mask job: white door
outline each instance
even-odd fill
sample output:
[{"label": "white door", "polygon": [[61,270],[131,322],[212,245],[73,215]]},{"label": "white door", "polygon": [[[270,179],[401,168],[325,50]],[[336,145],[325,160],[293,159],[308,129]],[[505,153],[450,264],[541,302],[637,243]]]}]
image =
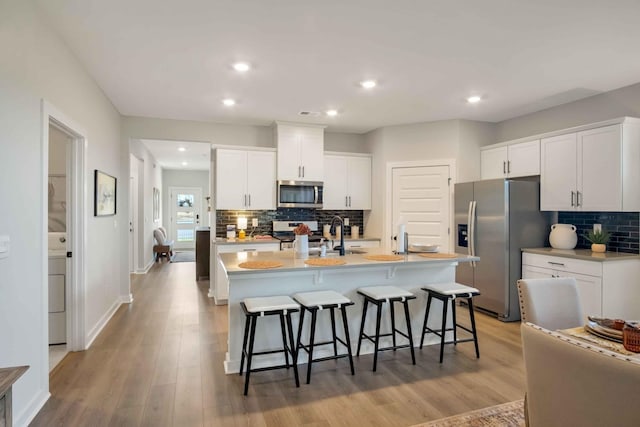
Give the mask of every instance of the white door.
[{"label": "white door", "polygon": [[563,211],[576,209],[576,185],[577,169],[576,154],[577,150],[575,133],[541,139],[541,192],[540,197],[541,211]]},{"label": "white door", "polygon": [[175,249],[195,249],[195,229],[200,225],[202,210],[202,188],[180,187],[170,187],[170,195],[171,215],[170,224],[171,230],[170,234],[173,241]]},{"label": "white door", "polygon": [[277,129],[277,174],[278,180],[288,180],[299,181],[303,180],[300,159],[300,135],[296,128],[288,126],[279,125]]},{"label": "white door", "polygon": [[322,181],[324,173],[324,130],[316,128],[301,128],[300,146],[299,149],[300,163],[302,167],[302,175],[301,180],[306,181]]},{"label": "white door", "polygon": [[[216,209],[235,210],[239,210],[246,209],[247,203],[247,152],[242,150],[236,150],[216,149]],[[275,185],[275,179],[273,184]]]},{"label": "white door", "polygon": [[501,178],[506,176],[507,147],[500,147],[481,151],[481,180]]},{"label": "white door", "polygon": [[349,209],[362,210],[371,210],[371,157],[353,157],[348,159],[348,177],[347,181],[349,194]]},{"label": "white door", "polygon": [[344,156],[324,155],[324,166],[323,209],[336,210],[346,209],[348,207],[347,179],[347,158]]},{"label": "white door", "polygon": [[510,145],[508,147],[508,157],[507,171],[509,177],[529,176],[538,175],[540,174],[540,140],[533,140],[535,141],[526,142]]},{"label": "white door", "polygon": [[247,192],[248,196],[247,205],[247,209],[252,210],[276,210],[276,153],[268,151],[247,151]]},{"label": "white door", "polygon": [[449,252],[450,209],[449,166],[428,166],[426,167],[400,167],[392,169],[392,235],[396,236],[398,224],[402,221],[406,226],[406,231],[409,236],[409,244],[419,243],[424,244],[435,244],[440,246],[440,252]]},{"label": "white door", "polygon": [[137,240],[138,210],[138,189],[139,159],[130,154],[130,170],[129,207],[129,270],[131,273],[135,272],[138,267],[138,248]]}]

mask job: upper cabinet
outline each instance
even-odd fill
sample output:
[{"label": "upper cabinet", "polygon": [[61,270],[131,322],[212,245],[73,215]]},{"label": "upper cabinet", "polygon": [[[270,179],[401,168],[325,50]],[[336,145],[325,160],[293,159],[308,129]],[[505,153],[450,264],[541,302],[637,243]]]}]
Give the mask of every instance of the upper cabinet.
[{"label": "upper cabinet", "polygon": [[275,151],[251,150],[216,149],[216,209],[237,210],[271,210],[276,209],[275,197],[276,185],[276,155]]},{"label": "upper cabinet", "polygon": [[503,143],[498,146],[488,146],[481,149],[481,179],[511,178],[536,175],[540,175],[540,142],[537,138],[536,140],[514,143]]},{"label": "upper cabinet", "polygon": [[371,157],[367,155],[357,155],[325,154],[324,159],[324,171],[323,209],[334,210],[371,210]]},{"label": "upper cabinet", "polygon": [[639,120],[626,119],[621,123],[553,136],[541,139],[541,210],[564,211],[640,211],[640,132]]},{"label": "upper cabinet", "polygon": [[275,136],[277,143],[277,180],[305,181],[322,181],[324,174],[323,162],[324,144],[324,126],[304,125],[277,122],[275,129]]}]

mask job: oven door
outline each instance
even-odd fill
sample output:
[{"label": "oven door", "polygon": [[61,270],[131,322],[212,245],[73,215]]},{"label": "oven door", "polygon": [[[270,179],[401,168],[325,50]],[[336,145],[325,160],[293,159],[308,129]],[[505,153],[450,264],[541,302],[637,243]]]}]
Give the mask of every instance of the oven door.
[{"label": "oven door", "polygon": [[323,182],[293,181],[278,181],[277,186],[278,190],[277,195],[278,200],[277,207],[288,208],[322,208],[323,194]]}]

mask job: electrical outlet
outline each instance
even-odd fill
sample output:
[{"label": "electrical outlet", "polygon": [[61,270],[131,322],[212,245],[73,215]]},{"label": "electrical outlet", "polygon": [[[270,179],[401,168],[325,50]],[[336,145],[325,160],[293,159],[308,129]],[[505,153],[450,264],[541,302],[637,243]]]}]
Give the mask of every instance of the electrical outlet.
[{"label": "electrical outlet", "polygon": [[257,227],[258,225],[258,218],[252,218],[252,225],[253,227]]},{"label": "electrical outlet", "polygon": [[593,225],[593,232],[600,232],[602,231],[602,227],[601,224],[596,224],[598,223],[594,224]]},{"label": "electrical outlet", "polygon": [[344,218],[344,224],[345,226],[349,226],[349,218]]}]

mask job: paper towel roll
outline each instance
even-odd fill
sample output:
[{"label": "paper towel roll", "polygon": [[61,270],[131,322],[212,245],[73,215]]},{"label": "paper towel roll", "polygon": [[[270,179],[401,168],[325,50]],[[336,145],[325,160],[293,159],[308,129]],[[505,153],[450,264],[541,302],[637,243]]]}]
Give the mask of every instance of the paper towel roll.
[{"label": "paper towel roll", "polygon": [[406,228],[404,224],[400,224],[398,227],[398,232],[396,240],[397,240],[397,247],[396,249],[397,253],[404,253],[405,251],[405,230]]},{"label": "paper towel roll", "polygon": [[355,239],[359,238],[359,226],[351,226],[351,238]]}]

